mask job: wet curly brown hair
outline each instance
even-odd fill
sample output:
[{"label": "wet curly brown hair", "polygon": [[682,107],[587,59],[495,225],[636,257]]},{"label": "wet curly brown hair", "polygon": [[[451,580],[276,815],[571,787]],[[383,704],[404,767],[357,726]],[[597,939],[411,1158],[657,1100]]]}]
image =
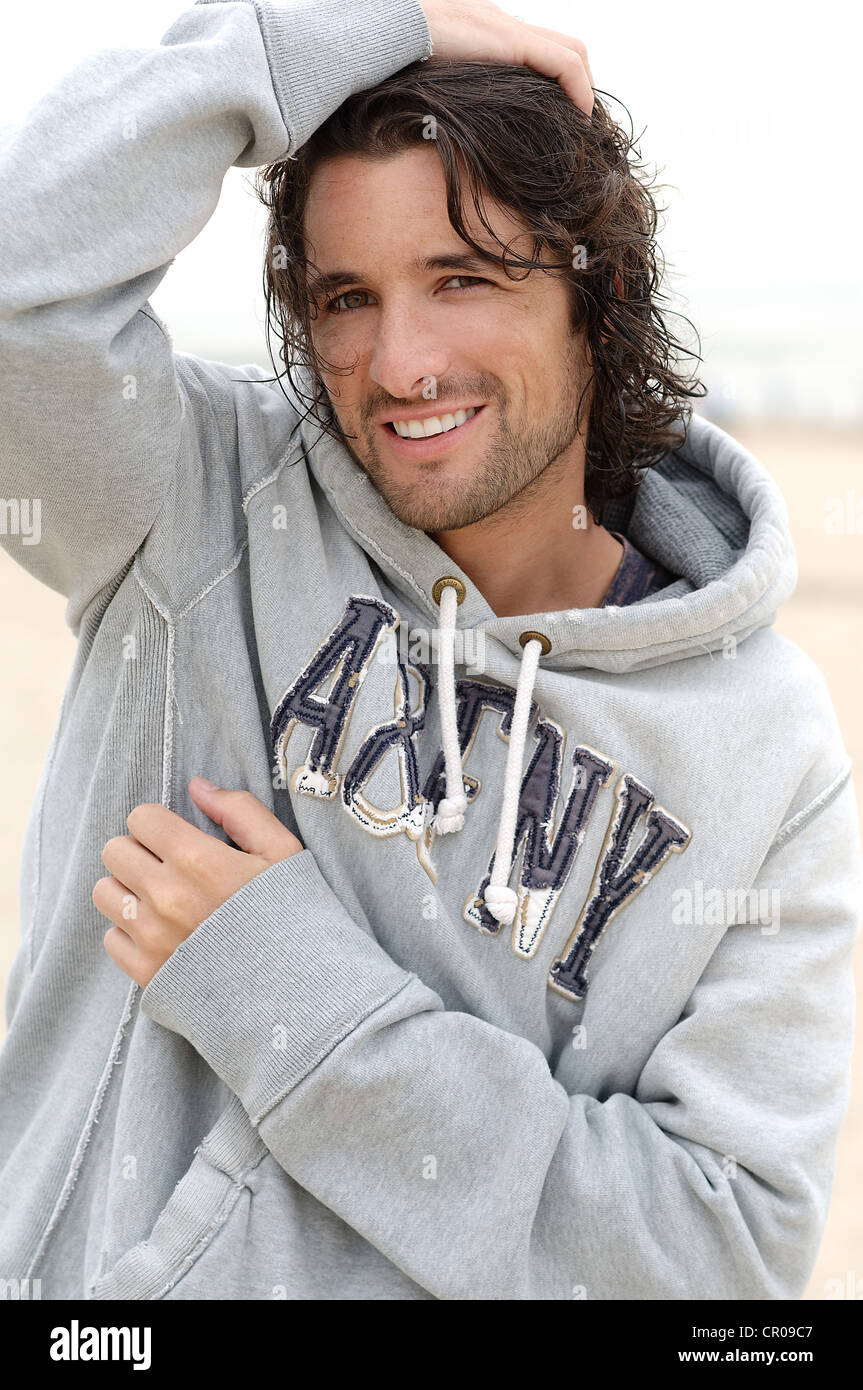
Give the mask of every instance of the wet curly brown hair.
[{"label": "wet curly brown hair", "polygon": [[[660,306],[664,265],[656,241],[659,211],[633,135],[614,122],[598,92],[590,118],[572,103],[556,81],[523,66],[433,58],[408,65],[378,84],[349,97],[295,153],[257,171],[256,194],[269,210],[264,271],[267,324],[281,341],[279,356],[295,397],[330,435],[345,440],[320,376],[320,367],[336,370],[316,353],[310,329],[315,313],[314,281],[317,268],[309,260],[302,224],[312,174],[322,161],[344,153],[383,158],[433,141],[445,175],[449,221],[462,240],[487,259],[490,251],[473,239],[464,223],[462,199],[467,188],[478,218],[503,253],[494,258],[506,273],[540,267],[563,275],[571,286],[573,332],[584,332],[593,370],[579,401],[577,427],[587,397],[585,501],[597,521],[601,521],[604,501],[632,494],[645,470],[681,443],[690,411],[683,398],[706,395],[703,384],[680,368],[680,357],[702,358],[673,337]],[[491,231],[482,202],[486,193],[506,207],[533,236],[533,259],[515,254]],[[308,396],[292,371],[300,367],[313,388]],[[277,381],[283,379],[269,343]]]}]

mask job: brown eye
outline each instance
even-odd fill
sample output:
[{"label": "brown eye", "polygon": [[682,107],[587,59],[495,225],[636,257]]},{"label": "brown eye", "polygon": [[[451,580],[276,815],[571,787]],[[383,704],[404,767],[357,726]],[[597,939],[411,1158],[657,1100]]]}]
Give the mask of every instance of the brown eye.
[{"label": "brown eye", "polygon": [[340,308],[341,301],[366,295],[368,292],[361,290],[351,290],[343,293],[328,302],[326,306],[328,312],[335,313],[341,313],[350,312],[357,308],[363,307],[362,304],[348,304]]},{"label": "brown eye", "polygon": [[461,280],[471,282],[467,285],[461,288],[469,288],[473,285],[486,284],[490,283],[480,277],[476,277],[465,275],[453,275],[447,283],[448,284],[453,280]]}]

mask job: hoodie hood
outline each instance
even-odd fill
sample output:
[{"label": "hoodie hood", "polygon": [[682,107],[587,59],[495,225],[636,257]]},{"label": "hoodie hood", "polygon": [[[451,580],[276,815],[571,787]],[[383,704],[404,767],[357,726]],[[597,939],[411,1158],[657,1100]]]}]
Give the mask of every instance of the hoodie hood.
[{"label": "hoodie hood", "polygon": [[437,627],[440,659],[440,710],[446,792],[438,803],[432,824],[439,835],[460,832],[468,806],[459,741],[454,651],[456,627],[496,639],[520,658],[492,872],[485,894],[486,907],[502,925],[514,921],[518,894],[509,887],[534,683],[540,660],[550,667],[625,673],[711,651],[773,622],[777,608],[795,589],[797,571],[784,500],[765,469],[722,429],[693,413],[679,447],[646,472],[634,494],[607,507],[604,525],[626,535],[633,544],[678,576],[671,585],[629,606],[561,610],[499,619],[467,576],[428,535],[399,521],[349,452],[307,419],[301,427],[312,469],[341,520],[401,594],[428,613]]},{"label": "hoodie hood", "polygon": [[468,577],[427,534],[401,523],[345,449],[307,418],[301,426],[311,468],[343,524],[387,576],[391,584],[437,623],[441,613],[431,594],[437,580],[446,575],[459,579],[467,592],[458,607],[458,625],[493,636],[520,657],[520,635],[534,628],[549,638],[552,649],[541,657],[543,666],[625,673],[715,650],[732,638],[739,642],[761,626],[768,626],[797,584],[797,568],[784,498],[765,468],[735,440],[706,418],[692,414],[681,446],[646,471],[634,496],[607,505],[603,525],[626,535],[630,542],[680,578],[664,589],[624,608],[571,609],[498,618]]}]

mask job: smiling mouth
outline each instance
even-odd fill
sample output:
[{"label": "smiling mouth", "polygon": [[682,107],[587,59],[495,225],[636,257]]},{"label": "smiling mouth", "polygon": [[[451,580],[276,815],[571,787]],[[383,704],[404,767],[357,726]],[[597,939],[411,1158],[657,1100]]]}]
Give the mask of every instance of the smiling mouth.
[{"label": "smiling mouth", "polygon": [[421,439],[448,434],[460,428],[482,410],[484,405],[442,414],[438,417],[429,417],[422,420],[393,421],[386,422],[385,428],[391,433],[403,439]]}]

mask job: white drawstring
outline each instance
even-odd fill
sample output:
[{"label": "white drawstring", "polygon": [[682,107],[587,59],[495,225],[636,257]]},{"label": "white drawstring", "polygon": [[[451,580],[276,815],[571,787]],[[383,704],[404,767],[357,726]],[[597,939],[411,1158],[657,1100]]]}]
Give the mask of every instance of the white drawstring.
[{"label": "white drawstring", "polygon": [[445,760],[446,794],[439,802],[434,824],[436,831],[443,834],[461,830],[464,824],[464,813],[467,807],[457,726],[454,666],[454,641],[458,600],[456,590],[450,583],[442,588],[440,600],[439,634],[440,688],[440,709],[442,740]]},{"label": "white drawstring", "polygon": [[497,921],[508,926],[513,921],[517,904],[517,893],[507,885],[511,870],[525,747],[533,690],[542,646],[539,640],[532,638],[524,646],[515,699],[505,773],[503,797],[498,830],[498,835],[490,881],[485,891],[485,904]]},{"label": "white drawstring", "polygon": [[[512,719],[497,840],[490,880],[485,892],[485,904],[497,921],[505,925],[513,923],[518,895],[508,885],[512,862],[526,740],[534,685],[543,643],[532,637],[523,648]],[[462,830],[467,806],[457,725],[454,648],[458,599],[454,585],[448,584],[442,587],[439,604],[440,717],[445,766],[445,796],[440,800],[433,824],[439,834]]]}]

